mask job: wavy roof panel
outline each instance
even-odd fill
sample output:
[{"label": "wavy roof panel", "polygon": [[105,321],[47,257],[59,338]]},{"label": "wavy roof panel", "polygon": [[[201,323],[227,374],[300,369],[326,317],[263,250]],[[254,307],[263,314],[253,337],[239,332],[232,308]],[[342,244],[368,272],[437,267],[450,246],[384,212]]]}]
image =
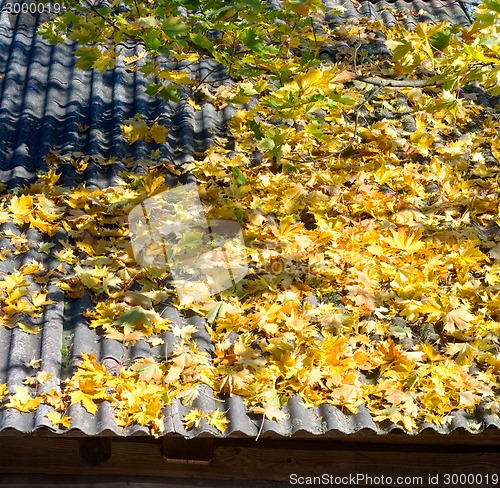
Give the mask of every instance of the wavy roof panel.
[{"label": "wavy roof panel", "polygon": [[[140,76],[127,72],[119,61],[116,69],[103,75],[76,70],[72,44],[51,46],[36,35],[36,28],[43,16],[28,14],[13,15],[3,11],[0,15],[0,99],[0,179],[9,189],[25,185],[44,165],[43,158],[50,149],[120,157],[145,155],[149,148],[143,144],[135,144],[133,155],[120,137],[119,123],[139,111],[151,119],[161,117],[169,128],[169,137],[162,149],[163,155],[180,164],[188,160],[193,152],[209,145],[210,131],[220,129],[230,115],[229,110],[217,112],[209,103],[196,112],[188,105],[182,107],[152,100],[144,94],[145,82]],[[9,387],[20,384],[30,371],[26,364],[33,359],[41,359],[41,368],[54,376],[43,388],[56,387],[83,353],[93,353],[111,370],[125,360],[146,357],[165,358],[174,341],[172,333],[164,333],[165,346],[152,348],[143,341],[124,351],[118,342],[98,336],[88,325],[82,313],[92,305],[88,297],[66,302],[60,290],[50,289],[48,298],[54,300],[39,321],[43,326],[41,334],[29,335],[16,328],[9,330],[0,326],[0,383],[7,383]],[[268,420],[261,426],[262,418],[248,415],[241,397],[227,398],[222,405],[207,387],[195,402],[194,407],[209,411],[215,407],[228,412],[230,424],[225,436],[256,436],[261,430],[263,435],[289,436],[300,433],[322,435],[332,431],[350,434],[366,429],[381,433],[400,428],[392,424],[376,426],[367,410],[362,408],[357,415],[345,414],[338,408],[327,405],[307,410],[299,398],[292,398],[286,406],[287,419],[279,424]],[[470,14],[462,1],[352,1],[340,1],[346,9],[343,18],[365,15],[380,19],[387,24],[403,21],[409,24],[422,20],[449,20],[465,24],[470,22]],[[68,435],[98,435],[102,434],[133,435],[147,433],[140,426],[122,429],[115,424],[110,405],[103,403],[94,417],[77,404],[70,407],[72,425]],[[0,431],[5,434],[12,432],[30,433],[43,428],[59,433],[45,416],[49,407],[42,406],[34,414],[5,409],[0,410]],[[215,430],[203,421],[198,428],[186,431],[181,420],[188,409],[175,401],[165,412],[165,433],[179,433],[186,437],[218,434]],[[91,164],[84,173],[78,174],[70,168],[64,168],[63,179],[74,182],[78,178],[89,186],[105,188],[122,166],[118,163],[104,168]],[[180,324],[193,324],[199,330],[195,336],[202,351],[212,346],[201,317],[181,316],[172,306],[166,310],[167,317]],[[31,258],[42,259],[37,250],[41,236],[32,228],[28,234],[31,251],[13,261],[0,261],[0,272],[10,272]],[[470,431],[470,416],[459,412],[449,426],[438,428],[424,424],[420,429],[431,428],[445,434],[459,427]],[[500,417],[478,413],[475,419],[485,427],[500,428]],[[395,18],[397,9],[407,11],[406,17]],[[211,66],[201,65],[201,77],[205,76]],[[65,236],[55,235],[55,242]],[[328,7],[337,2],[327,0]],[[0,1],[0,9],[8,3]],[[1,247],[9,245],[3,240]]]}]

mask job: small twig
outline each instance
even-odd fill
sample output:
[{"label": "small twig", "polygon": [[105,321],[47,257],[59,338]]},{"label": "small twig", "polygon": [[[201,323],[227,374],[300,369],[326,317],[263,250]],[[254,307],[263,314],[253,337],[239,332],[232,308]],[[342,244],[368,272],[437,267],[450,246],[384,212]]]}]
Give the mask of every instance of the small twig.
[{"label": "small twig", "polygon": [[358,76],[357,73],[357,58],[358,52],[360,48],[363,45],[360,43],[359,42],[355,48],[353,58],[353,66],[355,75],[353,76]]},{"label": "small twig", "polygon": [[266,418],[265,414],[263,414],[262,421],[260,425],[260,427],[257,435],[255,439],[255,441],[258,441],[259,438],[262,433],[264,425],[265,420]]},{"label": "small twig", "polygon": [[[218,63],[214,68],[210,69],[206,75],[201,78],[197,85],[196,89],[193,91],[196,91],[200,89],[201,85],[205,83],[208,78],[221,67]],[[207,84],[210,84],[208,81]],[[216,80],[219,81],[221,80]]]},{"label": "small twig", "polygon": [[137,13],[140,19],[142,17],[137,3],[137,0],[134,0],[134,4],[136,8]]},{"label": "small twig", "polygon": [[353,56],[353,60],[354,74],[357,75],[358,75],[357,65],[358,66],[357,60],[359,49],[360,49],[362,45],[361,40],[361,34],[359,34],[358,37],[358,43],[355,48]]},{"label": "small twig", "polygon": [[463,82],[469,73],[466,71],[461,78],[456,89],[455,90],[455,95],[457,99],[459,98]]},{"label": "small twig", "polygon": [[[208,77],[210,77],[216,70],[220,69],[220,65],[216,65],[213,69],[210,69],[208,73],[202,78],[193,86],[192,91],[190,96],[192,97],[196,94],[200,92],[202,85],[205,84],[212,86],[214,85],[211,83],[206,81]],[[184,111],[187,105],[190,98],[189,99],[189,95],[186,99],[180,102],[182,104],[178,109],[180,113]],[[224,78],[225,80],[230,78]],[[218,82],[223,80],[217,80]]]},{"label": "small twig", "polygon": [[312,18],[313,17],[309,17],[310,22],[311,24],[311,26],[313,33],[314,38],[316,53],[318,48],[318,43],[315,29],[314,22]]},{"label": "small twig", "polygon": [[90,8],[93,12],[104,20],[106,24],[113,28],[116,32],[120,30],[118,26],[116,26],[115,22],[104,16],[94,5],[89,2],[87,2]]},{"label": "small twig", "polygon": [[[211,396],[206,393],[202,391],[198,391],[207,398],[214,401],[215,402],[225,403],[225,401],[217,398],[214,397],[216,396]],[[229,409],[228,410],[229,412]]]}]

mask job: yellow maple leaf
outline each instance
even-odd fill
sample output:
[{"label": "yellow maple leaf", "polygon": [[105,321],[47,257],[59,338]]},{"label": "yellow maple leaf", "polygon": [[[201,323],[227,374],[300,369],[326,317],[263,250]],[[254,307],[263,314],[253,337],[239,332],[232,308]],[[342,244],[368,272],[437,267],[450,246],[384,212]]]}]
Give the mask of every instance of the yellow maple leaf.
[{"label": "yellow maple leaf", "polygon": [[10,253],[10,250],[5,248],[6,249],[0,249],[0,261],[5,261],[7,257]]},{"label": "yellow maple leaf", "polygon": [[119,331],[113,327],[109,326],[110,327],[106,327],[106,337],[119,341],[119,342],[130,343],[140,340],[144,337],[144,333],[140,331],[136,331],[126,334]]},{"label": "yellow maple leaf", "polygon": [[57,174],[55,170],[52,168],[45,174],[40,174],[38,179],[40,183],[42,183],[50,188],[52,188],[59,180],[61,176],[61,174]]},{"label": "yellow maple leaf", "polygon": [[229,423],[229,418],[225,417],[225,413],[217,409],[210,413],[205,415],[208,423],[208,424],[216,428],[222,433],[226,430]]},{"label": "yellow maple leaf", "polygon": [[470,391],[459,392],[459,406],[465,409],[469,409],[474,406],[479,402],[480,398],[478,395],[474,395],[474,393]]},{"label": "yellow maple leaf", "polygon": [[398,249],[403,250],[407,252],[416,252],[420,250],[424,245],[420,240],[424,231],[420,228],[416,229],[413,233],[411,230],[402,228],[401,227],[396,231],[391,228],[392,237],[386,238],[386,242]]},{"label": "yellow maple leaf", "polygon": [[254,407],[250,410],[253,414],[262,415],[269,420],[279,422],[284,420],[288,418],[288,414],[279,409],[273,402],[269,401],[262,406],[258,406]]},{"label": "yellow maple leaf", "polygon": [[165,375],[164,380],[165,384],[170,384],[178,380],[179,379],[181,374],[184,369],[183,367],[174,365],[171,365],[166,376]]},{"label": "yellow maple leaf", "polygon": [[52,411],[46,414],[46,418],[51,421],[52,424],[56,427],[58,427],[69,428],[71,424],[71,417],[69,416],[64,416],[60,413],[55,411]]},{"label": "yellow maple leaf", "polygon": [[430,343],[426,343],[421,345],[421,350],[425,355],[431,362],[437,361],[446,359],[444,358],[446,357],[436,351]]},{"label": "yellow maple leaf", "polygon": [[53,300],[47,299],[48,293],[46,292],[34,292],[31,298],[33,305],[37,308],[38,308],[51,304],[55,303]]},{"label": "yellow maple leaf", "polygon": [[0,290],[4,290],[8,293],[13,292],[15,289],[19,294],[19,296],[25,295],[27,293],[20,293],[20,290],[27,290],[28,283],[24,277],[20,272],[17,271],[13,273],[6,275],[0,282]]},{"label": "yellow maple leaf", "polygon": [[137,371],[139,374],[139,379],[148,382],[152,380],[156,381],[160,380],[163,376],[163,372],[161,366],[153,359],[155,358],[143,358],[137,359],[131,367],[132,371]]},{"label": "yellow maple leaf", "polygon": [[307,73],[298,74],[289,85],[290,87],[301,90],[305,90],[310,87],[315,86],[322,77],[323,73],[319,68],[313,68],[306,72]]},{"label": "yellow maple leaf", "polygon": [[0,384],[0,402],[2,401],[5,396],[6,396],[8,392],[7,388],[7,384]]},{"label": "yellow maple leaf", "polygon": [[221,378],[218,388],[220,392],[229,394],[231,396],[241,394],[247,390],[249,383],[255,378],[248,372],[249,371],[245,369],[241,371],[234,371],[229,373]]},{"label": "yellow maple leaf", "polygon": [[123,137],[131,144],[137,141],[142,139],[146,139],[148,135],[148,128],[146,124],[142,119],[142,117],[140,114],[136,114],[133,118],[125,120],[123,124],[120,125],[122,132]]},{"label": "yellow maple leaf", "polygon": [[44,385],[47,381],[53,377],[53,374],[45,372],[46,371],[38,371],[35,377],[36,378],[36,382],[40,385]]},{"label": "yellow maple leaf", "polygon": [[22,313],[28,313],[32,316],[34,315],[30,311],[32,306],[26,299],[14,300],[12,298],[13,294],[5,299],[6,306],[2,307],[2,311],[9,315],[13,317],[17,316],[17,314]]},{"label": "yellow maple leaf", "polygon": [[8,208],[13,218],[15,223],[21,225],[28,222],[33,211],[33,199],[31,195],[24,195],[18,196],[16,195],[12,197]]},{"label": "yellow maple leaf", "polygon": [[51,406],[58,411],[62,411],[66,409],[65,403],[63,400],[61,391],[52,388],[51,390],[43,395],[44,404]]},{"label": "yellow maple leaf", "polygon": [[206,418],[206,413],[203,412],[198,409],[193,409],[181,419],[185,422],[187,430],[188,429],[200,427],[199,426],[203,418]]},{"label": "yellow maple leaf", "polygon": [[45,234],[49,235],[51,237],[57,233],[59,226],[41,218],[34,217],[32,214],[29,214],[30,227],[38,230]]},{"label": "yellow maple leaf", "polygon": [[34,355],[30,361],[27,361],[23,364],[28,368],[34,369],[38,369],[41,367],[41,363],[42,359],[36,359]]},{"label": "yellow maple leaf", "polygon": [[35,410],[42,401],[42,397],[31,397],[29,390],[26,386],[14,386],[15,393],[10,396],[7,404],[6,405],[7,408],[12,408],[18,410],[22,412],[30,412]]},{"label": "yellow maple leaf", "polygon": [[3,203],[0,207],[0,224],[7,222],[10,220],[10,213],[4,210],[4,206]]},{"label": "yellow maple leaf", "polygon": [[142,185],[146,192],[149,197],[157,193],[166,189],[164,176],[159,176],[155,177],[151,174],[148,174],[143,177],[142,181]]},{"label": "yellow maple leaf", "polygon": [[94,403],[94,396],[87,394],[82,391],[78,390],[77,391],[71,392],[70,395],[71,400],[71,404],[79,403],[91,414],[96,414],[98,407],[96,403]]},{"label": "yellow maple leaf", "polygon": [[116,61],[115,57],[119,56],[119,52],[115,51],[113,46],[100,53],[100,56],[93,62],[92,68],[98,69],[99,73],[104,73],[107,69],[111,69],[115,67]]},{"label": "yellow maple leaf", "polygon": [[330,396],[332,400],[340,401],[344,405],[351,409],[355,409],[355,405],[362,394],[362,389],[354,385],[345,384],[336,388],[331,392]]},{"label": "yellow maple leaf", "polygon": [[28,334],[37,334],[41,332],[41,327],[23,322],[17,322],[16,324],[18,329],[19,329]]},{"label": "yellow maple leaf", "polygon": [[164,340],[158,337],[150,337],[146,339],[146,340],[151,347],[155,347],[164,344],[165,342]]},{"label": "yellow maple leaf", "polygon": [[162,418],[162,413],[163,403],[158,396],[154,397],[146,396],[143,400],[140,411],[132,416],[133,420],[141,425],[150,425],[153,433],[163,431]]},{"label": "yellow maple leaf", "polygon": [[192,63],[197,62],[200,56],[198,53],[179,53],[171,52],[172,55],[177,61],[186,60]]},{"label": "yellow maple leaf", "polygon": [[455,356],[455,360],[459,365],[469,363],[479,354],[478,348],[467,342],[462,343],[448,343],[445,349],[445,353],[451,357]]},{"label": "yellow maple leaf", "polygon": [[151,127],[149,130],[149,137],[157,143],[162,144],[166,143],[167,129],[165,126],[161,126],[156,121]]},{"label": "yellow maple leaf", "polygon": [[123,61],[126,63],[124,64],[130,65],[145,57],[147,53],[145,50],[143,50],[136,54],[131,56],[125,57],[124,56]]},{"label": "yellow maple leaf", "polygon": [[193,80],[189,76],[189,74],[183,71],[177,72],[170,70],[162,70],[158,75],[158,77],[167,81],[170,81],[178,85],[180,84],[189,85],[193,83]]},{"label": "yellow maple leaf", "polygon": [[94,402],[100,402],[108,397],[106,390],[107,372],[104,366],[97,363],[94,355],[83,355],[83,361],[78,367],[76,374],[78,375],[70,385],[77,390],[70,392],[71,404],[80,403],[90,414],[95,414],[99,406]]},{"label": "yellow maple leaf", "polygon": [[181,402],[184,406],[189,405],[191,405],[194,401],[198,397],[200,393],[197,387],[192,387],[190,388],[185,388],[177,392],[175,396],[181,400]]},{"label": "yellow maple leaf", "polygon": [[460,330],[464,330],[468,329],[471,324],[471,322],[475,320],[475,316],[470,313],[464,307],[460,307],[447,313],[445,317],[445,321],[444,330],[450,333],[454,333],[457,329]]}]

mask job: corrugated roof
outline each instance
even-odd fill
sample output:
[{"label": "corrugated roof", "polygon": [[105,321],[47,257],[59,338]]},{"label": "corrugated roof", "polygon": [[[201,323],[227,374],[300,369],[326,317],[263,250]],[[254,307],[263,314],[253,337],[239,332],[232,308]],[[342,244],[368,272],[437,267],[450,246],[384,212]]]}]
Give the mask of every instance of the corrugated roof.
[{"label": "corrugated roof", "polygon": [[361,16],[381,20],[385,25],[392,26],[398,23],[408,27],[416,25],[419,22],[432,22],[447,21],[464,25],[470,24],[472,19],[473,3],[460,0],[424,0],[408,1],[404,0],[356,1],[348,1],[328,0],[324,3],[331,8],[341,4],[346,10],[339,20],[353,17],[357,18]]},{"label": "corrugated roof", "polygon": [[[117,62],[117,68],[102,75],[94,71],[82,71],[75,68],[74,44],[51,46],[35,34],[37,25],[47,18],[46,14],[21,13],[16,15],[0,11],[0,69],[4,76],[0,81],[0,171],[15,171],[11,173],[0,173],[2,181],[29,176],[19,170],[13,170],[19,165],[30,173],[43,165],[43,158],[50,148],[119,157],[127,155],[127,145],[119,135],[119,122],[137,113],[142,113],[154,118],[161,114],[166,121],[172,120],[172,127],[179,127],[178,136],[184,139],[189,133],[185,112],[176,115],[172,107],[167,107],[160,101],[154,101],[144,93],[145,81],[139,74],[126,73],[123,63]],[[378,19],[391,26],[397,22],[409,25],[422,21],[448,21],[465,25],[470,23],[470,3],[459,0],[372,1],[326,0],[329,9],[341,4],[346,9],[341,17],[331,16],[331,21],[341,21],[347,18],[364,16]],[[134,156],[140,156],[145,146],[136,143]],[[0,0],[1,11],[9,2]],[[395,16],[398,12],[405,12],[405,16]],[[198,140],[208,135],[199,133]]]},{"label": "corrugated roof", "polygon": [[[50,46],[34,33],[41,17],[30,14],[11,15],[4,11],[0,16],[0,73],[4,75],[0,80],[0,180],[10,188],[18,187],[34,178],[36,171],[44,166],[43,158],[50,149],[121,157],[129,155],[129,149],[119,136],[119,123],[139,111],[151,119],[160,116],[169,129],[169,137],[161,153],[179,164],[189,160],[192,151],[208,146],[211,131],[223,126],[230,111],[217,112],[209,103],[196,113],[189,105],[176,106],[152,100],[144,94],[145,81],[138,75],[126,72],[119,61],[115,70],[102,75],[76,69],[71,45]],[[49,299],[54,300],[40,320],[43,325],[41,334],[29,335],[16,328],[9,330],[0,326],[0,384],[17,385],[32,372],[26,365],[32,358],[41,359],[41,368],[53,376],[43,389],[57,386],[70,367],[77,362],[82,352],[93,353],[111,370],[124,360],[152,356],[163,360],[175,341],[171,333],[164,333],[165,346],[152,348],[142,340],[124,352],[120,343],[102,337],[89,328],[83,312],[92,305],[88,296],[67,302],[59,289],[49,289]],[[239,396],[215,401],[211,391],[207,386],[192,406],[204,410],[220,409],[227,412],[230,424],[225,436],[239,435],[256,436],[262,429],[262,434],[289,436],[300,432],[318,435],[334,431],[350,434],[366,428],[380,433],[400,428],[392,424],[376,426],[369,412],[362,407],[357,415],[343,413],[339,408],[327,405],[307,410],[298,397],[292,398],[284,409],[288,418],[279,424],[267,420],[261,429],[262,418],[248,415],[242,400]],[[394,2],[341,2],[347,8],[343,17],[366,15],[381,19],[388,24],[396,23],[395,9],[411,10],[406,19],[407,23],[433,19],[468,23],[470,19],[460,1],[398,1]],[[95,416],[88,414],[80,404],[72,405],[68,413],[73,420],[69,435],[94,435],[105,434],[132,435],[147,431],[138,425],[123,430],[115,424],[110,406],[104,402]],[[45,416],[50,407],[41,406],[34,414],[5,409],[0,410],[0,432],[31,432],[44,427],[59,433]],[[88,186],[107,187],[122,166],[117,163],[106,167],[90,164],[85,172],[78,174],[71,168],[64,168],[63,180],[82,179]],[[179,433],[187,437],[218,433],[203,420],[198,428],[186,431],[181,419],[189,409],[176,401],[165,411],[165,433]],[[203,351],[212,347],[203,319],[196,316],[182,317],[170,306],[165,313],[174,323],[195,325],[199,332],[194,337]],[[27,234],[31,251],[13,260],[0,262],[0,272],[9,272],[31,259],[43,259],[37,250],[40,236],[33,228]],[[469,430],[470,416],[458,412],[450,425],[440,428],[425,424],[419,430],[429,427],[445,433],[460,427]],[[485,427],[500,427],[500,417],[478,413],[476,419]],[[149,150],[144,144],[135,144],[133,156],[139,157]],[[209,67],[203,64],[199,69],[205,75]],[[64,239],[63,235],[56,235],[55,240]]]}]

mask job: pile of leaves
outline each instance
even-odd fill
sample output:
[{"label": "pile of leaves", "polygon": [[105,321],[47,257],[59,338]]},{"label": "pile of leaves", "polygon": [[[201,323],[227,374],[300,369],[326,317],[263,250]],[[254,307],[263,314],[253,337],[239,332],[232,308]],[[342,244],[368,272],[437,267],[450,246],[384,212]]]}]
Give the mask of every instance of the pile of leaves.
[{"label": "pile of leaves", "polygon": [[[244,1],[243,11],[221,2],[203,10],[200,2],[171,2],[170,12],[152,2],[123,11],[69,11],[42,31],[52,39],[63,38],[69,17],[73,25],[68,37],[85,44],[77,53],[83,68],[112,68],[119,43],[141,40],[145,49],[127,61],[144,73],[158,76],[149,91],[198,110],[207,102],[221,110],[230,104],[235,108],[225,134],[213,135],[213,145],[179,169],[162,157],[161,147],[146,161],[121,161],[125,167],[107,189],[60,185],[60,166],[69,165],[82,172],[88,164],[114,164],[98,156],[52,152],[47,156],[48,172],[40,174],[37,182],[15,192],[4,192],[0,200],[1,235],[11,242],[0,254],[3,261],[30,251],[26,230],[35,229],[44,239],[37,250],[58,266],[34,260],[0,278],[0,325],[39,334],[41,326],[31,325],[51,303],[47,295],[52,286],[63,291],[68,301],[88,294],[95,304],[86,313],[90,327],[128,347],[143,339],[153,347],[163,344],[166,330],[176,338],[169,355],[126,362],[113,372],[85,353],[71,375],[55,389],[39,391],[49,375],[39,372],[13,391],[0,384],[0,399],[5,407],[31,412],[42,403],[52,406],[51,421],[64,429],[70,426],[67,408],[77,402],[93,415],[104,400],[112,405],[117,426],[143,425],[159,436],[164,428],[163,409],[176,398],[189,406],[200,394],[200,385],[208,385],[218,397],[241,395],[250,412],[278,422],[286,417],[281,408],[292,395],[299,395],[307,407],[328,403],[354,413],[364,404],[377,422],[393,421],[412,433],[424,422],[447,423],[456,410],[499,412],[500,255],[499,194],[500,150],[500,114],[490,95],[500,94],[500,3],[488,0],[477,10],[476,21],[471,27],[420,24],[411,32],[400,27],[389,30],[369,19],[332,25],[312,19],[323,10],[316,2],[284,1],[282,10],[262,9],[262,2]],[[166,178],[183,172],[194,174],[208,218],[238,221],[243,230],[250,273],[233,288],[204,300],[179,300],[166,269],[143,268],[136,262],[130,243],[127,216],[143,200],[169,189]],[[206,317],[206,329],[212,341],[211,352],[202,351],[193,337],[198,328],[172,324],[164,315],[168,305]],[[167,128],[138,116],[122,123],[123,136],[132,144],[141,139],[163,145]],[[208,56],[225,65],[233,81],[215,85],[191,78],[188,64]],[[188,428],[205,420],[223,433],[229,423],[224,412],[192,410],[184,419]],[[167,68],[155,56],[178,60],[182,64]],[[116,45],[101,48],[112,37]],[[197,12],[183,16],[183,7]],[[470,429],[482,428],[471,419]]]}]

